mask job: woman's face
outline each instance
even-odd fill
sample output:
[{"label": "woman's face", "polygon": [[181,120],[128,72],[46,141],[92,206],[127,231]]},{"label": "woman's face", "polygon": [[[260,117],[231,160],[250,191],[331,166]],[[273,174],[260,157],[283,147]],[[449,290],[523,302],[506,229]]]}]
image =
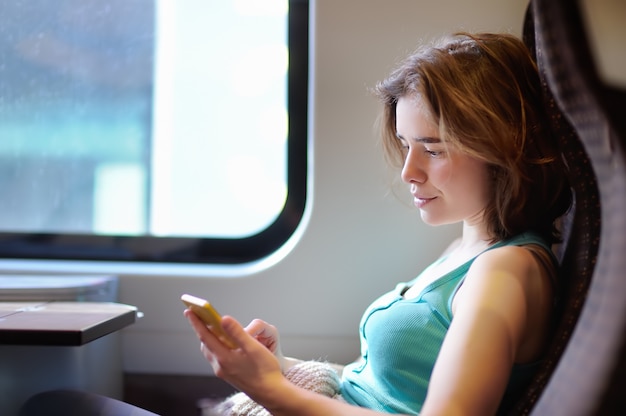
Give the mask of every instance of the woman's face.
[{"label": "woman's face", "polygon": [[419,209],[424,222],[431,225],[449,224],[464,221],[471,225],[481,224],[483,220],[483,213],[489,199],[489,175],[486,163],[460,152],[450,145],[446,146],[439,138],[439,129],[420,100],[410,97],[399,98],[396,109],[396,134],[406,152],[401,176],[403,181],[409,185],[415,206]]}]

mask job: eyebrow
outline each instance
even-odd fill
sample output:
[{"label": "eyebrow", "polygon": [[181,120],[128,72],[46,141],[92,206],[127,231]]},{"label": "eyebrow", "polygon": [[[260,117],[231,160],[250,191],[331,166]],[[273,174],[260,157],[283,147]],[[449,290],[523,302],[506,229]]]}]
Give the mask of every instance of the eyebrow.
[{"label": "eyebrow", "polygon": [[[411,141],[419,143],[431,144],[440,143],[442,142],[441,139],[435,137],[425,136],[419,136],[421,137],[416,137],[411,139]],[[396,137],[401,140],[407,140],[401,135],[396,133]]]}]

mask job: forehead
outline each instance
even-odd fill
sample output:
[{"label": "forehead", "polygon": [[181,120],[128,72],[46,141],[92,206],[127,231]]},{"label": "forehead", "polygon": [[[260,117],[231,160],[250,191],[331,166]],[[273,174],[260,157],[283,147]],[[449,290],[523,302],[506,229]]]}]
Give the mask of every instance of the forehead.
[{"label": "forehead", "polygon": [[396,105],[396,133],[407,139],[424,135],[436,137],[439,135],[439,127],[432,116],[427,102],[418,96],[407,96],[399,99]]}]

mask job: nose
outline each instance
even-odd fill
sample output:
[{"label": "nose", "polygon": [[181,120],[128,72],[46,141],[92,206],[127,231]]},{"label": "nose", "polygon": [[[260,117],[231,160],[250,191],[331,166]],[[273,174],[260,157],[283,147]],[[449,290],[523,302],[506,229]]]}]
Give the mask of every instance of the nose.
[{"label": "nose", "polygon": [[405,158],[403,166],[401,173],[401,177],[402,181],[408,184],[417,183],[423,183],[427,180],[427,175],[419,158],[413,151],[409,150]]}]

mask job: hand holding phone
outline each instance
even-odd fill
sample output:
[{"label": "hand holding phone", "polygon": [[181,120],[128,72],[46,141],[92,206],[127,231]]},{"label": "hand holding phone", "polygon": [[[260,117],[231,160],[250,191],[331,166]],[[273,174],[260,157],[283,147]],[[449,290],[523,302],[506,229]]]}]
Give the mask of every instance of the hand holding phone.
[{"label": "hand holding phone", "polygon": [[182,302],[207,325],[212,332],[226,345],[230,348],[233,349],[237,348],[237,344],[225,333],[221,325],[221,317],[219,314],[207,300],[188,294],[183,294],[181,297]]}]

